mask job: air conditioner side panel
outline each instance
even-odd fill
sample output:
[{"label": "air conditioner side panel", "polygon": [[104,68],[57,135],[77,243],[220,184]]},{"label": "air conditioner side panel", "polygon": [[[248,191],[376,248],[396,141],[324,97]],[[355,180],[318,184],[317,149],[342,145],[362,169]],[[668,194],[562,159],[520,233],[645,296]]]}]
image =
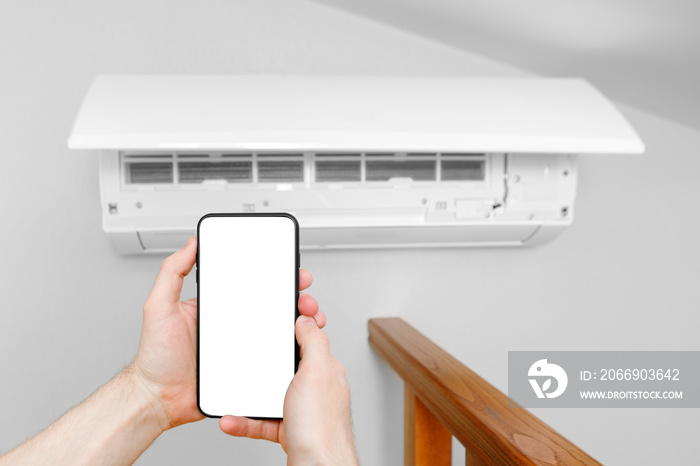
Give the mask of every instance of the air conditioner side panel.
[{"label": "air conditioner side panel", "polygon": [[523,246],[532,247],[543,245],[553,240],[561,234],[571,223],[563,223],[561,224],[547,224],[543,225],[529,238],[524,241]]}]

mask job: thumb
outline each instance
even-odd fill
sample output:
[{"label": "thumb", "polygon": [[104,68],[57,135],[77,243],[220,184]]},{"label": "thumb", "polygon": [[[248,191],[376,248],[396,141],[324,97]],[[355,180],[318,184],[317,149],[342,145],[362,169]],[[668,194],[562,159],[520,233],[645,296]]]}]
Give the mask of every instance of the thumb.
[{"label": "thumb", "polygon": [[179,301],[184,277],[188,275],[195,263],[197,250],[197,238],[193,235],[183,247],[168,257],[163,261],[151,291],[147,299],[156,303],[174,303]]},{"label": "thumb", "polygon": [[301,362],[319,360],[324,358],[330,355],[330,349],[329,340],[327,336],[318,326],[314,318],[302,315],[297,319],[295,328],[297,340],[300,347]]}]

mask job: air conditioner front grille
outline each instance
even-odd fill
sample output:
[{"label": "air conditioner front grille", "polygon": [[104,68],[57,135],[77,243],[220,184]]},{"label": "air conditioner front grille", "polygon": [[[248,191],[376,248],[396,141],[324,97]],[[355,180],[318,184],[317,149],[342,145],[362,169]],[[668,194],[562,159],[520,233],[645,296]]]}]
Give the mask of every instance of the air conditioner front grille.
[{"label": "air conditioner front grille", "polygon": [[343,160],[334,161],[318,160],[315,163],[315,182],[361,182],[361,161]]},{"label": "air conditioner front grille", "polygon": [[262,183],[265,182],[276,182],[291,183],[304,181],[304,161],[277,161],[258,161],[257,165],[258,169],[258,181]]},{"label": "air conditioner front grille", "polygon": [[173,182],[173,162],[166,163],[152,162],[134,162],[126,164],[126,169],[127,177],[126,182],[130,184],[161,184]]},{"label": "air conditioner front grille", "polygon": [[125,185],[172,184],[195,185],[210,181],[237,184],[304,184],[308,185],[335,183],[363,183],[371,184],[400,182],[472,182],[486,180],[486,154],[447,153],[295,153],[158,153],[121,153],[123,180]]},{"label": "air conditioner front grille", "polygon": [[337,153],[317,153],[313,154],[315,159],[334,158],[340,157],[341,158],[351,157],[359,159],[362,155],[362,153],[344,153],[341,152]]},{"label": "air conditioner front grille", "polygon": [[366,181],[387,181],[393,178],[408,178],[414,181],[436,181],[436,161],[404,160],[399,160],[375,161],[366,161]]},{"label": "air conditioner front grille", "polygon": [[476,181],[483,180],[485,175],[484,170],[484,163],[476,160],[447,160],[443,159],[441,162],[441,179],[445,181],[463,181],[467,180],[472,181]]},{"label": "air conditioner front grille", "polygon": [[201,183],[208,180],[224,180],[231,183],[235,183],[252,182],[253,167],[252,162],[181,162],[178,164],[179,172],[179,182],[184,183]]},{"label": "air conditioner front grille", "polygon": [[303,153],[284,153],[272,152],[270,153],[257,153],[256,156],[258,158],[277,158],[286,159],[290,158],[299,159],[303,157]]}]

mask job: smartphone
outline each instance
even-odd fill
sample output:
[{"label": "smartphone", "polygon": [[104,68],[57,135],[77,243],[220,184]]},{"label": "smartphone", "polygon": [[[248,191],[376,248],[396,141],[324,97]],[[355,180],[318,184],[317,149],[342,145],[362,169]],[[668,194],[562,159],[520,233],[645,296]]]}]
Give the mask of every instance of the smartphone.
[{"label": "smartphone", "polygon": [[299,349],[295,336],[295,323],[298,316],[298,278],[299,274],[298,223],[292,215],[284,213],[207,214],[198,223],[197,283],[198,305],[198,353],[197,393],[199,410],[208,417],[234,415],[260,419],[282,419],[285,393],[298,367]]}]

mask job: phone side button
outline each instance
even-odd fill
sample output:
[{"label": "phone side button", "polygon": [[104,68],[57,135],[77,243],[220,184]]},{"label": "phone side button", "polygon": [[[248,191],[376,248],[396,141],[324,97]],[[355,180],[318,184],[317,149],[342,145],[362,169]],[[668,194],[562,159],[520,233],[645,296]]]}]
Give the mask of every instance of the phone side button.
[{"label": "phone side button", "polygon": [[198,280],[199,276],[198,268],[196,268],[195,279],[196,279],[196,283],[198,284]]}]

